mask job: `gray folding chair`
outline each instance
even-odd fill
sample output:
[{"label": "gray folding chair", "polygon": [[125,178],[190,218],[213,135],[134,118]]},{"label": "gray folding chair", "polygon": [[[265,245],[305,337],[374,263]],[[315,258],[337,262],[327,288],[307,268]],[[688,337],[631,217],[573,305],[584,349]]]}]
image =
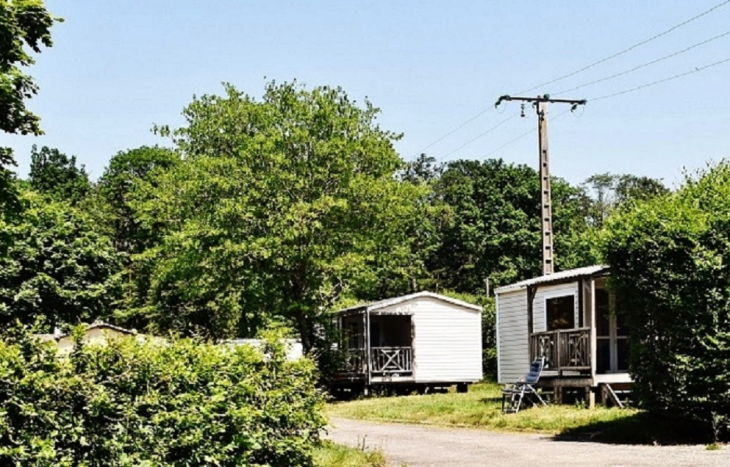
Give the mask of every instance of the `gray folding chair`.
[{"label": "gray folding chair", "polygon": [[[502,403],[502,413],[516,413],[520,410],[523,399],[527,396],[533,396],[541,403],[545,406],[547,406],[546,402],[542,399],[533,386],[538,382],[545,363],[545,357],[539,357],[534,360],[530,367],[529,373],[516,382],[506,385],[502,390],[503,394]],[[509,397],[509,405],[506,404]]]}]

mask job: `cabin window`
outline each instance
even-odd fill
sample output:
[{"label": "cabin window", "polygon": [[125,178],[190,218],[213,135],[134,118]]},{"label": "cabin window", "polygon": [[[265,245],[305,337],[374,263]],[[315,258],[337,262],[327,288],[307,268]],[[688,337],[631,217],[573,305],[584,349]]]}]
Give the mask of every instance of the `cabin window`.
[{"label": "cabin window", "polygon": [[557,297],[547,298],[545,303],[546,309],[547,330],[568,329],[575,328],[575,295],[568,295]]}]

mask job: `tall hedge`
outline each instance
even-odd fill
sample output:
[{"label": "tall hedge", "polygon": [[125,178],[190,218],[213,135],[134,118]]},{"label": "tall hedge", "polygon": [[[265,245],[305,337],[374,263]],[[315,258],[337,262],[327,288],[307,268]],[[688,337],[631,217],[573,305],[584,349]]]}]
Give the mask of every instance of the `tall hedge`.
[{"label": "tall hedge", "polygon": [[69,356],[57,356],[52,344],[37,342],[18,332],[0,341],[0,465],[40,466],[269,466],[312,465],[312,449],[324,424],[321,395],[314,387],[314,368],[309,361],[287,362],[283,347],[270,344],[261,352],[248,347],[226,347],[189,340],[143,344],[132,338],[114,340],[107,346],[77,346]]},{"label": "tall hedge", "polygon": [[681,415],[693,415],[708,421],[730,420],[730,165],[723,163],[694,177],[690,177],[676,193],[643,202],[621,212],[608,222],[604,248],[620,310],[626,313],[631,334],[630,367],[636,382],[635,392],[643,406],[652,411],[667,411]]}]

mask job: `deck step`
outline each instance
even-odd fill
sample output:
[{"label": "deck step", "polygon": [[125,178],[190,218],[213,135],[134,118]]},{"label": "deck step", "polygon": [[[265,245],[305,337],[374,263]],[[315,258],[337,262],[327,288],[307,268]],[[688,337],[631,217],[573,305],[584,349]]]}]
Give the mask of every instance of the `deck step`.
[{"label": "deck step", "polygon": [[[624,390],[616,390],[608,383],[601,383],[599,386],[602,392],[603,398],[606,401],[610,400],[615,406],[621,408],[621,409],[625,408],[625,404],[631,391],[623,389]],[[618,396],[624,396],[622,398]]]}]

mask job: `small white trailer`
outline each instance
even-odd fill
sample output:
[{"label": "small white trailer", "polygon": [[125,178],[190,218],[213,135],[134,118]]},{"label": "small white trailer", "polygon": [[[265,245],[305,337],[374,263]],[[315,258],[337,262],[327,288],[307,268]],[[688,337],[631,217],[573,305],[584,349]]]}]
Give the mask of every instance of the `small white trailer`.
[{"label": "small white trailer", "polygon": [[427,388],[445,387],[456,384],[459,391],[466,391],[469,384],[482,380],[481,307],[445,296],[428,292],[421,292],[413,294],[347,308],[336,312],[337,324],[343,335],[342,350],[344,354],[344,366],[335,379],[334,386],[366,389],[373,386],[392,385],[419,390]]}]

